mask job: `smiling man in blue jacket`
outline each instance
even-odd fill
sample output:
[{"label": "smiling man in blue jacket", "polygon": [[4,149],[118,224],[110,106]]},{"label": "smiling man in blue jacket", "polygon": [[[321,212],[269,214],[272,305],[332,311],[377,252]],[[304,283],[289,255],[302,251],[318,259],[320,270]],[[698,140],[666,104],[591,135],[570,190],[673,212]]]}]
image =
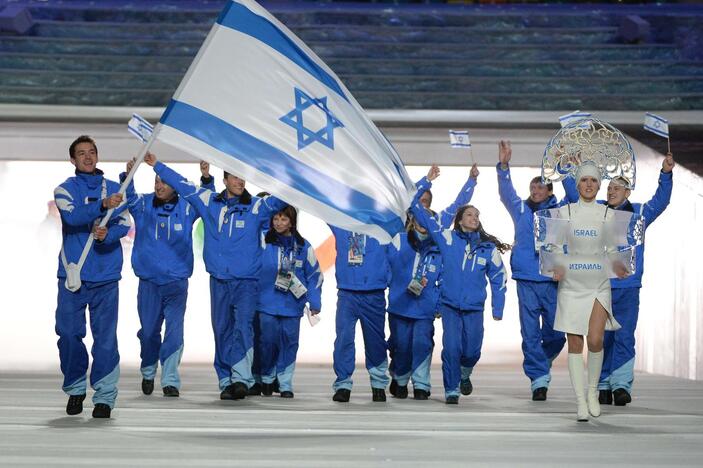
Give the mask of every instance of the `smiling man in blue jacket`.
[{"label": "smiling man in blue jacket", "polygon": [[[128,186],[127,199],[130,212],[134,219],[136,231],[132,257],[132,267],[139,280],[137,304],[141,328],[137,334],[141,347],[141,363],[140,368],[143,378],[141,387],[144,394],[149,395],[153,392],[155,378],[159,361],[162,367],[161,385],[164,396],[179,397],[181,382],[178,370],[183,350],[183,328],[188,290],[188,281],[193,271],[193,250],[192,239],[193,223],[201,216],[167,184],[156,175],[153,194],[136,194],[133,183]],[[201,162],[202,186],[214,189],[213,179],[209,174],[209,163]],[[130,172],[134,159],[127,164],[126,172]],[[165,321],[165,334],[162,341],[161,330]],[[126,173],[119,177],[124,180]]]},{"label": "smiling man in blue jacket", "polygon": [[[516,282],[517,288],[522,344],[524,372],[531,382],[532,400],[543,401],[547,399],[547,393],[551,378],[551,364],[561,351],[566,341],[564,333],[555,331],[553,327],[556,312],[557,284],[553,279],[539,274],[539,258],[534,244],[533,217],[535,211],[557,207],[559,203],[553,193],[553,184],[543,184],[539,176],[532,179],[530,183],[530,196],[524,200],[518,196],[512,183],[509,165],[512,154],[510,141],[500,141],[499,146],[499,162],[497,166],[497,173],[500,199],[510,214],[514,225],[515,239],[510,258],[512,277]],[[574,184],[573,179],[569,178],[563,182],[565,188],[570,184]]]},{"label": "smiling man in blue jacket", "polygon": [[[94,140],[87,136],[80,136],[69,147],[70,162],[75,166],[75,176],[69,178],[54,190],[54,198],[61,217],[63,244],[59,257],[58,278],[58,299],[55,331],[59,337],[58,344],[63,379],[63,391],[69,395],[66,411],[69,415],[81,414],[86,393],[88,362],[88,354],[82,339],[86,336],[85,309],[89,309],[93,346],[91,351],[93,360],[90,376],[90,383],[95,392],[93,398],[94,407],[92,415],[96,418],[109,418],[116,401],[119,376],[119,356],[117,344],[118,288],[123,260],[120,239],[128,233],[131,223],[117,183],[106,179],[101,170],[97,169],[98,151]],[[95,239],[80,272],[81,287],[72,293],[65,285],[67,264],[77,264],[90,235]],[[109,223],[102,228],[97,225],[110,208],[115,209]]]},{"label": "smiling man in blue jacket", "polygon": [[252,196],[246,189],[244,180],[225,171],[223,181],[226,188],[219,194],[205,187],[197,187],[156,159],[153,155],[148,155],[145,160],[162,180],[170,186],[194,208],[202,218],[205,227],[204,258],[206,269],[210,275],[211,317],[215,341],[215,367],[223,400],[237,400],[245,398],[254,381],[251,371],[254,345],[253,322],[259,294],[259,280],[262,253],[261,232],[268,224],[272,215],[287,206],[284,202],[272,196],[261,198]]}]

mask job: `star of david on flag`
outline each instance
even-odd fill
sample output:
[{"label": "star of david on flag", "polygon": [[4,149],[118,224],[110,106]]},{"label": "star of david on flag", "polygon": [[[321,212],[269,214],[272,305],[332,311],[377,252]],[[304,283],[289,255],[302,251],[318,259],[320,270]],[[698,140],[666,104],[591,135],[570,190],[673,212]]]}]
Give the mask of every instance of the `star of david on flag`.
[{"label": "star of david on flag", "polygon": [[397,153],[332,70],[305,44],[281,23],[253,0],[228,0],[153,132],[156,138],[247,180],[289,203],[337,227],[372,236],[385,244],[404,228],[405,214],[415,189]]},{"label": "star of david on flag", "polygon": [[[312,143],[318,142],[333,150],[334,150],[334,129],[340,127],[345,127],[330,111],[327,106],[327,97],[319,98],[312,98],[303,91],[295,87],[295,109],[280,118],[281,121],[294,128],[297,132],[297,143],[299,151]],[[313,106],[325,113],[326,119],[326,125],[318,131],[311,130],[305,126],[304,117],[304,111]]]}]

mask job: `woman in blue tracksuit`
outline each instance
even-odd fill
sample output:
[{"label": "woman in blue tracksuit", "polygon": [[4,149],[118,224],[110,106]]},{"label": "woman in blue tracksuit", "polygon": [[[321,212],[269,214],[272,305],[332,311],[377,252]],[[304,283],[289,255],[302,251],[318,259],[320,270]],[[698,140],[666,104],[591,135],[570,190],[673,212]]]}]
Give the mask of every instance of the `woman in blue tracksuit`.
[{"label": "woman in blue tracksuit", "polygon": [[479,212],[474,206],[467,205],[459,209],[456,216],[453,230],[446,230],[418,203],[422,193],[418,192],[410,208],[419,225],[427,229],[440,251],[443,263],[442,281],[440,287],[440,303],[439,310],[442,316],[443,334],[442,369],[447,404],[457,404],[461,386],[461,393],[467,395],[472,391],[470,376],[479,359],[483,337],[483,313],[488,280],[492,293],[492,315],[495,320],[501,320],[504,308],[507,276],[500,255],[510,247],[484,231],[479,220]]},{"label": "woman in blue tracksuit", "polygon": [[287,206],[272,216],[269,230],[265,237],[265,248],[261,258],[262,264],[259,277],[260,289],[257,311],[260,335],[259,346],[257,352],[262,381],[261,388],[263,396],[271,396],[274,390],[274,381],[278,379],[281,398],[293,398],[292,380],[299,343],[300,320],[307,302],[312,315],[319,314],[321,307],[321,289],[323,278],[312,246],[297,232],[297,212],[293,207]]},{"label": "woman in blue tracksuit", "polygon": [[[434,322],[439,295],[438,281],[441,271],[442,260],[439,249],[426,230],[415,222],[414,218],[409,217],[408,230],[395,236],[389,249],[389,262],[392,274],[389,290],[389,304],[388,309],[389,325],[393,338],[393,375],[397,385],[393,396],[403,399],[408,397],[408,383],[412,378],[414,398],[418,400],[427,400],[430,394],[430,367],[433,348]],[[436,217],[435,213],[428,210],[431,217]]]}]

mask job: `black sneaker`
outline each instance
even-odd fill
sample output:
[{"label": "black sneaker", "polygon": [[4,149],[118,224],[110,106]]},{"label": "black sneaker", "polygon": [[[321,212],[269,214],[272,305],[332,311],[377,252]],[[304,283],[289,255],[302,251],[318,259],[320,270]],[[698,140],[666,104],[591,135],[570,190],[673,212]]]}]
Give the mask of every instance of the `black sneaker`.
[{"label": "black sneaker", "polygon": [[142,392],[146,395],[151,395],[154,389],[154,380],[143,379],[141,385]]},{"label": "black sneaker", "polygon": [[172,386],[167,386],[162,388],[164,397],[179,397],[179,391],[176,387]]},{"label": "black sneaker", "polygon": [[535,401],[546,401],[547,399],[547,395],[548,389],[545,387],[540,387],[536,389],[535,389],[532,394],[532,400]]},{"label": "black sneaker", "polygon": [[613,393],[609,390],[600,390],[599,393],[599,403],[602,405],[612,405],[613,403]]},{"label": "black sneaker", "polygon": [[631,396],[626,390],[622,389],[617,389],[613,391],[613,404],[616,406],[625,406],[632,401]]},{"label": "black sneaker", "polygon": [[394,396],[399,399],[406,399],[408,396],[408,389],[407,385],[403,386],[397,386],[396,392]]},{"label": "black sneaker", "polygon": [[460,390],[462,395],[469,395],[471,394],[473,390],[473,386],[469,378],[465,380],[462,380],[460,386]]},{"label": "black sneaker", "polygon": [[111,408],[107,404],[99,403],[94,406],[92,414],[92,418],[110,418],[111,412]]},{"label": "black sneaker", "polygon": [[247,396],[260,396],[261,394],[261,384],[259,383],[255,383],[249,388]]},{"label": "black sneaker", "polygon": [[389,391],[392,396],[397,396],[398,383],[397,380],[393,379],[392,379],[389,387]]},{"label": "black sneaker", "polygon": [[274,391],[274,384],[272,383],[268,384],[266,383],[262,383],[261,386],[261,394],[264,396],[272,396],[272,395]]},{"label": "black sneaker", "polygon": [[283,398],[294,398],[294,393],[291,391],[283,391],[281,392],[280,393],[280,397]]},{"label": "black sneaker", "polygon": [[333,397],[333,401],[338,402],[349,402],[351,390],[347,389],[338,389],[335,393]]},{"label": "black sneaker", "polygon": [[233,389],[232,393],[234,397],[235,400],[239,400],[245,398],[248,392],[248,387],[245,383],[241,382],[235,382],[233,385]]},{"label": "black sneaker", "polygon": [[449,405],[457,405],[459,401],[459,396],[455,395],[450,396],[446,397],[445,403]]},{"label": "black sneaker", "polygon": [[69,415],[76,415],[82,413],[83,409],[83,402],[87,395],[83,394],[81,395],[70,395],[68,401],[66,408],[66,413]]},{"label": "black sneaker", "polygon": [[[376,388],[372,388],[372,401],[375,402],[386,402],[386,397],[385,390],[383,389]],[[407,392],[406,393],[406,398],[407,396]],[[406,390],[407,391],[407,387]]]},{"label": "black sneaker", "polygon": [[221,400],[233,400],[235,399],[234,394],[234,384],[230,384],[221,392],[220,397]]},{"label": "black sneaker", "polygon": [[429,396],[430,396],[430,392],[420,389],[414,389],[414,399],[417,400],[428,400]]},{"label": "black sneaker", "polygon": [[273,383],[273,392],[276,393],[280,393],[280,385],[278,379],[276,378]]}]

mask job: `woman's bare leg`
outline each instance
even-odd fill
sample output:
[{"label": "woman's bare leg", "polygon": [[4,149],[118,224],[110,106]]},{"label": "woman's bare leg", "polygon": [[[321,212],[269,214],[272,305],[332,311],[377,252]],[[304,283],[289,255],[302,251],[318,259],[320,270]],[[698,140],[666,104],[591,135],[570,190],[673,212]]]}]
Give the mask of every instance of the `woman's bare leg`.
[{"label": "woman's bare leg", "polygon": [[587,395],[588,409],[592,416],[597,417],[601,414],[597,388],[600,377],[603,359],[603,342],[605,327],[608,316],[607,312],[600,302],[596,300],[594,303],[589,322],[589,328],[587,337],[588,357],[588,390]]}]

